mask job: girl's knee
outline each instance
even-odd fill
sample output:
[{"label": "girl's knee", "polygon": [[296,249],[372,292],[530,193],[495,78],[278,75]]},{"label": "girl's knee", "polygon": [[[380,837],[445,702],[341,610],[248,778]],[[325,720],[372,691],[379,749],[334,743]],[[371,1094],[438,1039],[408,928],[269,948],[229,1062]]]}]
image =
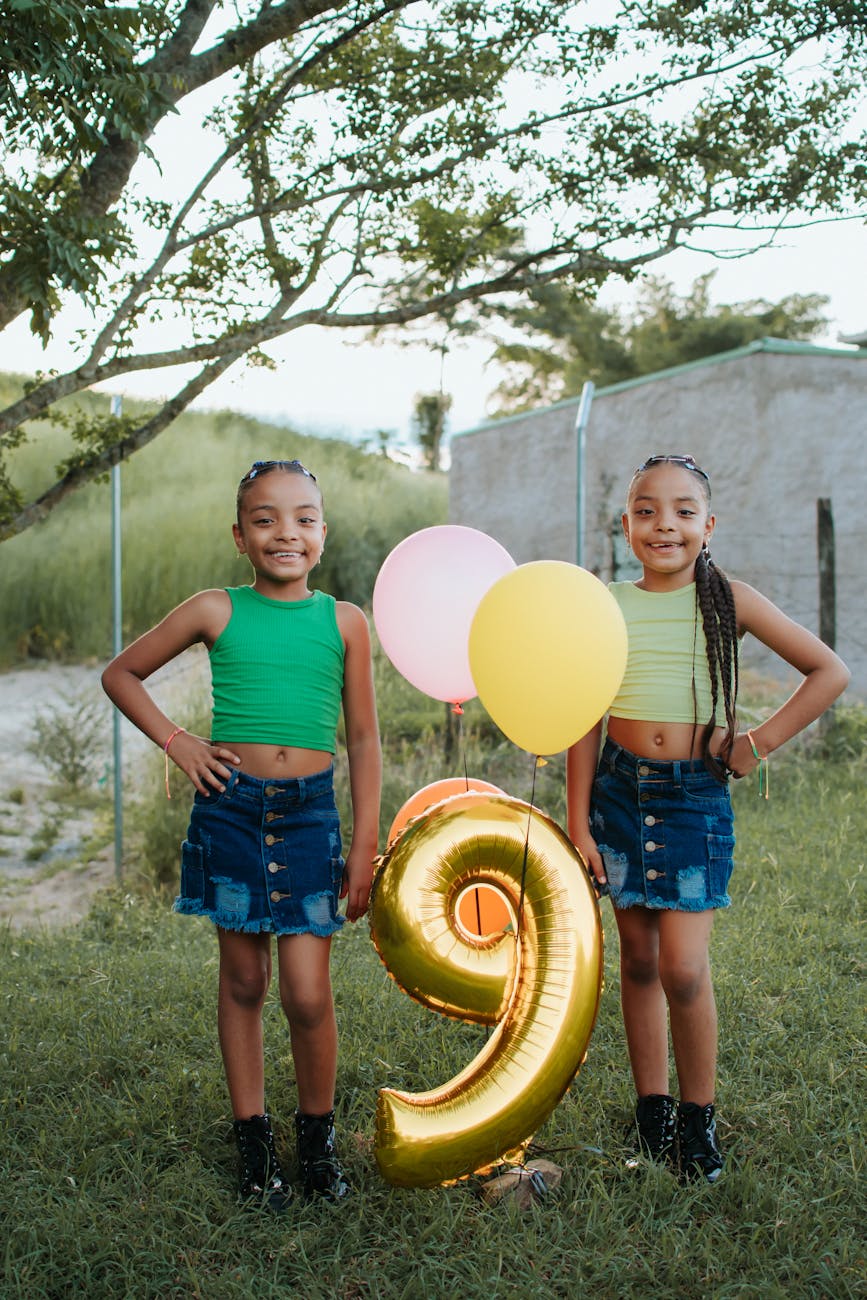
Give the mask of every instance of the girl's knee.
[{"label": "girl's knee", "polygon": [[317,1030],[333,1016],[333,1005],[330,988],[300,991],[281,986],[281,1002],[290,1027],[304,1031]]},{"label": "girl's knee", "polygon": [[657,955],[655,951],[621,951],[621,974],[623,979],[633,984],[640,985],[649,985],[657,982],[659,978],[659,971]]},{"label": "girl's knee", "polygon": [[662,962],[660,966],[660,977],[667,999],[682,1005],[688,1005],[702,997],[710,986],[709,964],[706,960]]},{"label": "girl's knee", "polygon": [[225,967],[221,970],[220,985],[221,993],[237,1005],[246,1008],[261,1008],[264,1003],[270,983],[270,975],[267,969],[255,965],[244,967]]},{"label": "girl's knee", "polygon": [[248,1008],[262,1008],[270,985],[271,975],[271,958],[269,936],[232,932],[220,929],[218,933],[220,940],[220,964],[219,983],[221,1000],[226,998],[239,1007]]}]

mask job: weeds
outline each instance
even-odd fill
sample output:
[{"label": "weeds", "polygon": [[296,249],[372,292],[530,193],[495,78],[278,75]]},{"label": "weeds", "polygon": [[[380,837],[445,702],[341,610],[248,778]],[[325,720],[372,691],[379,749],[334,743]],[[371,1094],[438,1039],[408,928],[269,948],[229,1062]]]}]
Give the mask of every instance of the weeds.
[{"label": "weeds", "polygon": [[52,848],[59,838],[60,834],[60,827],[57,820],[45,821],[38,829],[26,851],[25,858],[28,862],[36,862],[41,860]]},{"label": "weeds", "polygon": [[104,768],[106,749],[106,707],[103,701],[90,696],[80,697],[68,694],[61,697],[57,705],[38,714],[34,722],[34,734],[27,744],[28,751],[38,757],[57,780],[70,790],[77,792],[95,781]]}]

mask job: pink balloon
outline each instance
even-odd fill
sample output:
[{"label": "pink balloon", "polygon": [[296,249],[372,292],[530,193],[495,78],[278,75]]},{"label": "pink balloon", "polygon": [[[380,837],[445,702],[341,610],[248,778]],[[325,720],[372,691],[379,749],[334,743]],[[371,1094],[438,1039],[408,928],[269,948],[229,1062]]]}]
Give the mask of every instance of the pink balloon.
[{"label": "pink balloon", "polygon": [[373,591],[373,618],[382,647],[394,667],[420,691],[442,701],[461,703],[476,695],[468,654],[469,629],[481,599],[496,581],[515,568],[514,560],[496,540],[477,530],[455,524],[426,528],[407,537],[391,551],[381,566]]}]

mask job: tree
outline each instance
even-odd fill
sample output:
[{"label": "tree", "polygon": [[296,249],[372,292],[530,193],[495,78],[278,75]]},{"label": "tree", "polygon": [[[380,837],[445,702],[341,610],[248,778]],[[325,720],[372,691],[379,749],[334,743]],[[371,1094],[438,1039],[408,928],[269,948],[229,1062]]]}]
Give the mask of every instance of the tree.
[{"label": "tree", "polygon": [[[792,220],[831,216],[864,201],[867,180],[863,143],[853,123],[864,94],[867,17],[857,0],[597,1],[607,10],[570,0],[183,0],[155,0],[137,7],[103,0],[0,0],[3,78],[0,82],[0,328],[28,311],[34,331],[46,338],[64,295],[77,294],[94,316],[69,373],[41,376],[0,414],[0,528],[9,536],[45,515],[64,495],[153,439],[205,388],[237,361],[268,365],[268,343],[311,324],[336,329],[466,328],[484,302],[502,302],[559,281],[590,295],[612,274],[632,279],[655,260],[720,228],[751,229],[758,241]],[[146,418],[93,421],[65,408],[61,402],[95,383],[144,370],[161,370],[171,394]],[[47,493],[28,503],[15,486],[8,457],[38,418],[67,419],[76,447]],[[177,193],[159,165],[174,122],[204,116],[213,148],[189,157],[184,188]]]},{"label": "tree", "polygon": [[710,287],[715,271],[699,277],[686,297],[678,297],[670,283],[661,277],[648,276],[638,295],[636,310],[630,318],[615,308],[600,307],[566,284],[554,282],[529,292],[525,301],[508,314],[509,325],[527,334],[529,342],[499,341],[493,356],[508,372],[496,392],[498,415],[512,414],[578,395],[587,379],[602,387],[706,357],[767,337],[809,341],[828,323],[821,310],[829,300],[821,295],[790,295],[773,304],[760,299],[733,305],[711,305]]},{"label": "tree", "polygon": [[452,404],[452,397],[440,390],[432,393],[418,394],[415,399],[412,420],[412,431],[422,451],[425,467],[438,471],[441,464],[441,454],[446,428],[446,419]]}]

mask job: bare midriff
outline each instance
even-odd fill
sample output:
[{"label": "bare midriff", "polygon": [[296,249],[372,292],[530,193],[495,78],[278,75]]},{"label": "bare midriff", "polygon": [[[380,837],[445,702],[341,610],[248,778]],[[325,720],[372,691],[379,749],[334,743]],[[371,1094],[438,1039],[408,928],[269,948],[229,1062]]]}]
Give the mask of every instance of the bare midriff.
[{"label": "bare midriff", "polygon": [[333,753],[297,747],[258,743],[234,743],[227,741],[216,742],[239,756],[240,760],[240,770],[257,779],[287,779],[310,776],[329,768],[333,761]]},{"label": "bare midriff", "polygon": [[[608,716],[607,735],[615,743],[637,756],[654,758],[668,762],[701,756],[703,726],[694,727],[692,723],[644,721]],[[711,752],[717,754],[725,733],[723,728],[717,727],[711,740]]]}]

